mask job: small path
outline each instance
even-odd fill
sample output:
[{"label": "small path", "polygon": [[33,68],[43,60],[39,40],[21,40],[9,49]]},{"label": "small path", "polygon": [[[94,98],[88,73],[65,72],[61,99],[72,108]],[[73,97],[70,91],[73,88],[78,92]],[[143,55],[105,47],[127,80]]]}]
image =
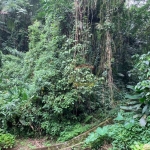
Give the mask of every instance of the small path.
[{"label": "small path", "polygon": [[14,148],[10,148],[6,150],[29,150],[33,149],[40,148],[47,146],[49,146],[53,143],[55,143],[51,141],[51,143],[49,139],[48,141],[47,138],[43,138],[37,139],[27,138],[29,139],[17,139],[16,143]]},{"label": "small path", "polygon": [[[89,130],[77,136],[70,140],[63,143],[53,144],[55,142],[45,139],[47,138],[35,139],[29,139],[31,138],[25,139],[18,139],[15,145],[17,145],[13,148],[7,149],[8,150],[72,150],[74,148],[76,150],[82,150],[82,148],[81,148],[84,144],[85,137],[86,139],[90,133],[94,131],[99,127],[104,126],[104,125],[112,123],[112,119],[110,118],[108,118],[108,119],[101,123]],[[107,143],[98,150],[108,150],[106,149],[110,148],[110,144],[109,146]],[[87,148],[83,150],[91,150]],[[54,145],[51,145],[52,144]]]},{"label": "small path", "polygon": [[72,150],[74,147],[76,150],[80,150],[82,149],[81,147],[83,146],[84,142],[83,142],[86,137],[88,137],[89,133],[93,132],[94,131],[99,127],[104,126],[104,125],[112,123],[112,119],[110,118],[108,118],[108,119],[101,123],[89,130],[68,141],[63,143],[55,144],[51,146],[38,148],[32,149],[35,150]]}]

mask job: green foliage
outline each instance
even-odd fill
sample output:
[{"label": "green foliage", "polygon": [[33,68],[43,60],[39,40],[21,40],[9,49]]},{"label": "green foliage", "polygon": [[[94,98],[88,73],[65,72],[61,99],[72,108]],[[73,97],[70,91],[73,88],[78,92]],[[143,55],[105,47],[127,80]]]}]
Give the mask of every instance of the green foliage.
[{"label": "green foliage", "polygon": [[90,147],[95,149],[99,149],[100,146],[103,145],[106,139],[109,141],[107,134],[108,134],[108,128],[109,127],[105,126],[102,128],[98,127],[95,131],[95,132],[90,133],[90,135],[86,138],[85,143],[88,145],[90,145]]},{"label": "green foliage", "polygon": [[139,143],[137,142],[144,144],[148,143],[150,139],[149,138],[149,128],[150,124],[149,120],[148,123],[146,127],[141,127],[137,119],[133,119],[132,116],[134,114],[128,113],[126,113],[120,114],[120,112],[115,120],[117,121],[116,123],[112,125],[108,125],[101,128],[97,128],[97,130],[89,135],[89,136],[85,141],[86,144],[93,148],[98,149],[104,142],[105,141],[111,142],[113,146],[113,150],[128,150],[133,149],[137,146],[132,143]]},{"label": "green foliage", "polygon": [[11,54],[7,55],[2,54],[2,58],[1,61],[3,65],[2,66],[0,69],[1,70],[0,75],[1,78],[0,91],[6,92],[9,88],[15,86],[22,85],[21,76],[20,74],[22,66],[22,59],[24,55],[20,52],[19,52],[14,49],[9,49],[9,50]]},{"label": "green foliage", "polygon": [[68,125],[63,132],[60,133],[60,138],[59,136],[58,141],[65,142],[63,141],[67,141],[76,136],[88,130],[90,126],[91,125],[87,125],[77,124],[76,125],[72,126],[74,125]]},{"label": "green foliage", "polygon": [[150,111],[149,113],[150,95],[150,78],[149,80],[150,74],[150,54],[149,52],[146,54],[144,54],[140,56],[138,55],[133,56],[136,58],[136,62],[133,69],[128,74],[138,78],[136,82],[139,82],[134,86],[129,85],[126,87],[130,89],[133,91],[132,94],[126,94],[125,98],[129,100],[131,100],[126,104],[129,106],[121,106],[121,108],[125,110],[136,111],[141,116],[142,113],[143,117],[140,120],[141,127],[146,125],[146,117],[144,117],[144,115],[149,115]]},{"label": "green foliage", "polygon": [[143,147],[144,145],[139,142],[134,142],[134,144],[130,146],[131,150],[144,150]]},{"label": "green foliage", "polygon": [[[89,65],[79,52],[84,48],[86,43],[80,44],[75,44],[75,40],[71,37],[69,38],[60,31],[61,24],[58,20],[54,20],[52,15],[48,15],[46,19],[46,23],[44,27],[40,21],[36,21],[28,28],[30,41],[29,46],[30,50],[23,56],[15,57],[19,54],[13,53],[15,55],[4,55],[3,60],[4,64],[2,70],[4,71],[1,74],[3,78],[1,88],[1,100],[2,106],[0,106],[0,123],[5,130],[9,130],[14,133],[23,135],[28,134],[28,136],[39,134],[47,134],[55,136],[59,136],[62,130],[67,129],[68,124],[82,122],[90,112],[93,112],[101,106],[97,94],[95,94],[95,85],[101,84],[101,80],[94,76],[91,71]],[[78,134],[76,130],[71,136],[65,138],[66,140]],[[77,50],[79,53],[76,58],[72,57]],[[64,17],[65,14],[61,14],[60,16]],[[12,66],[16,66],[15,71]]]},{"label": "green foliage", "polygon": [[[78,3],[74,3],[69,0],[41,0],[40,3],[26,0],[27,1],[19,0],[15,1],[9,0],[7,2],[2,1],[4,11],[10,15],[0,18],[0,34],[1,32],[0,42],[3,54],[0,53],[0,125],[6,131],[8,130],[18,135],[26,135],[30,136],[42,134],[46,134],[54,136],[60,136],[59,141],[65,141],[85,131],[87,127],[83,127],[78,123],[89,122],[92,114],[99,110],[102,116],[108,115],[108,110],[112,107],[110,104],[110,88],[105,78],[107,78],[109,70],[113,67],[113,73],[116,79],[118,74],[123,80],[127,81],[125,75],[127,70],[131,67],[130,56],[131,56],[130,49],[133,54],[138,51],[142,52],[139,47],[147,47],[140,44],[137,47],[136,42],[148,43],[148,38],[141,42],[141,36],[144,33],[139,32],[139,28],[145,31],[144,25],[149,21],[149,14],[142,8],[130,9],[124,8],[122,0],[105,3],[105,1],[82,1]],[[150,85],[149,80],[149,53],[139,57],[139,62],[135,66],[134,70],[139,79],[139,83],[134,87],[135,95],[133,96],[128,95],[126,98],[135,100],[139,98],[142,103],[146,104],[143,109],[143,115],[149,110],[149,89]],[[128,134],[137,122],[130,119],[127,124],[116,124],[116,127],[110,127],[98,128],[95,133],[91,134],[90,140],[93,140],[95,147],[98,147],[97,143],[100,141],[101,145],[108,136],[111,141],[114,135],[114,147],[116,146],[115,143],[120,142],[123,146],[128,147],[129,143],[125,143]],[[106,62],[108,54],[106,48],[111,49],[114,58],[110,58],[110,69]],[[107,47],[106,38],[106,31],[110,31],[110,48]],[[40,4],[42,7],[39,11],[37,16],[39,20],[35,20],[36,17],[34,8],[38,9]],[[119,114],[115,120],[125,122],[124,118]],[[133,109],[137,109],[142,106],[138,104]],[[115,93],[113,97],[117,99],[118,95]],[[119,136],[117,131],[121,132],[123,135]],[[130,15],[135,11],[132,19]],[[149,8],[147,4],[145,8]],[[17,52],[23,51],[27,53]],[[119,79],[117,81],[120,85]],[[136,40],[132,40],[136,37]],[[101,72],[103,77],[101,78]],[[121,145],[117,147],[121,148]]]},{"label": "green foliage", "polygon": [[[21,51],[25,52],[28,51],[28,26],[31,25],[31,20],[35,17],[35,13],[39,7],[39,0],[36,1],[36,3],[32,2],[34,1],[26,0],[14,0],[16,1],[10,0],[1,0],[0,9],[1,13],[0,22],[0,31],[1,35],[0,42],[0,48],[6,55],[6,53],[8,54],[9,53],[6,48],[6,47],[18,49],[16,50]],[[36,7],[36,11],[35,9]],[[31,14],[32,12],[32,16]],[[34,13],[34,17],[33,15]]]},{"label": "green foliage", "polygon": [[[38,33],[33,31],[38,31],[35,26],[30,37],[31,41],[30,45],[31,51],[28,52],[25,59],[28,65],[26,65],[29,69],[26,68],[25,70],[29,70],[30,84],[32,81],[34,88],[34,92],[38,93],[38,97],[42,104],[42,108],[39,112],[43,119],[41,123],[41,127],[45,130],[47,134],[58,135],[60,131],[64,127],[63,123],[60,125],[64,117],[68,120],[78,120],[77,118],[78,112],[84,113],[85,107],[85,100],[88,96],[92,97],[92,92],[90,91],[94,86],[96,80],[88,68],[83,70],[79,69],[80,70],[75,70],[75,63],[72,57],[68,54],[68,50],[66,49],[67,45],[62,48],[59,48],[61,43],[63,44],[66,40],[66,36],[59,36],[59,33],[57,23],[54,22],[49,28],[55,28],[51,31],[47,30],[47,36],[52,35],[50,43],[45,39],[43,34],[39,33],[38,37],[42,39],[36,39],[38,41],[40,40],[40,43],[37,43],[36,46],[32,47],[32,44],[35,45],[34,40],[36,38]],[[43,52],[38,53],[36,52],[43,49]],[[35,101],[36,105],[40,103]],[[47,45],[46,49],[45,49],[44,45]],[[49,121],[53,119],[53,122]],[[30,62],[27,60],[31,60]],[[30,76],[33,75],[33,77]],[[63,118],[62,117],[63,114]]]},{"label": "green foliage", "polygon": [[140,94],[141,98],[140,99],[139,98],[140,102],[148,104],[150,99],[149,94],[150,96],[150,91],[149,93],[150,87],[150,78],[149,80],[150,74],[150,54],[149,52],[146,54],[144,54],[140,56],[138,55],[133,56],[136,57],[137,60],[136,65],[135,63],[133,70],[129,73],[132,73],[133,76],[135,76],[135,73],[138,78],[138,82],[135,86],[134,89],[135,87],[135,92],[139,94]]},{"label": "green foliage", "polygon": [[2,53],[0,51],[0,69],[2,66]]},{"label": "green foliage", "polygon": [[24,108],[25,108],[27,104],[28,94],[27,96],[26,90],[25,92],[23,88],[18,88],[15,86],[14,88],[10,88],[9,91],[0,93],[1,96],[0,101],[1,105],[0,110],[0,118],[1,126],[6,130],[8,128],[8,123],[10,123],[9,125],[12,126],[10,125],[18,126],[18,124],[20,120],[23,113],[22,111],[24,106]]},{"label": "green foliage", "polygon": [[15,142],[15,137],[13,135],[6,133],[8,134],[0,133],[0,150],[4,149],[11,148],[14,146]]},{"label": "green foliage", "polygon": [[15,2],[12,0],[8,0],[6,1],[2,0],[3,11],[7,11],[10,12],[16,10],[19,12],[24,13],[26,12],[26,10],[20,8],[23,7],[25,6],[23,5],[29,5],[29,4],[28,0],[22,1],[24,0],[16,0]]}]

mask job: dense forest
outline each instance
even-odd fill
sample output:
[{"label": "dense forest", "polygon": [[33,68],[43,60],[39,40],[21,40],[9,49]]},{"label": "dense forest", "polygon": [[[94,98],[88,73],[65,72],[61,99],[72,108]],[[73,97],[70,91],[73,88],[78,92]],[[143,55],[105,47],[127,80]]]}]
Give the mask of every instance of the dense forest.
[{"label": "dense forest", "polygon": [[[150,0],[47,0],[0,0],[0,150],[13,147],[18,138],[30,138],[45,137],[58,143],[62,143],[86,132],[89,131],[88,135],[82,139],[82,144],[78,144],[81,140],[74,142],[78,147],[79,150],[90,149],[99,149],[104,150],[108,149],[117,150],[149,150],[150,135],[150,34]],[[97,126],[104,121],[107,122],[100,127]],[[58,149],[68,150],[64,146]],[[96,127],[95,130],[90,131],[89,129]],[[73,144],[65,146],[73,146]],[[55,146],[54,150],[58,150]]]}]

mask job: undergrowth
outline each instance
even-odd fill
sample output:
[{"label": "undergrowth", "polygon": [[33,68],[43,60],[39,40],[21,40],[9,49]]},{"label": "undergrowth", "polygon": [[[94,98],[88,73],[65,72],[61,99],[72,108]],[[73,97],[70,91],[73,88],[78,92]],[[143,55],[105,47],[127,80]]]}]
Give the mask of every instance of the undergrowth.
[{"label": "undergrowth", "polygon": [[75,137],[84,132],[88,130],[91,126],[92,125],[88,125],[76,124],[77,125],[72,126],[74,125],[70,125],[66,127],[64,131],[60,133],[60,138],[59,136],[58,141],[65,142],[63,141],[67,141],[74,137]]},{"label": "undergrowth", "polygon": [[114,124],[112,125],[108,125],[101,128],[100,127],[95,130],[95,132],[92,132],[85,141],[86,144],[94,150],[95,149],[99,149],[104,143],[106,141],[109,143],[111,143],[113,147],[112,150],[134,150],[134,149],[137,145],[138,142],[139,144],[139,146],[143,146],[143,144],[145,144],[149,143],[150,139],[149,135],[150,133],[150,129],[149,131],[150,125],[150,117],[147,118],[148,121],[146,126],[145,127],[141,127],[138,120],[133,118],[133,113],[118,113],[117,119],[116,117],[114,120]]},{"label": "undergrowth", "polygon": [[3,133],[3,131],[4,130],[0,129],[0,150],[11,148],[14,146],[15,142],[15,136],[12,135],[8,133]]}]

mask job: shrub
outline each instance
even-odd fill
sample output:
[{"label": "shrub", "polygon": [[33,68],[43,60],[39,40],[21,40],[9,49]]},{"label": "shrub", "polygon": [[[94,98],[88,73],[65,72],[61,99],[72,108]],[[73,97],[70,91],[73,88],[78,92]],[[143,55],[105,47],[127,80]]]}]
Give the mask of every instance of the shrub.
[{"label": "shrub", "polygon": [[138,55],[133,56],[136,58],[136,62],[133,69],[130,71],[129,75],[131,75],[135,78],[139,78],[137,79],[137,83],[133,88],[134,92],[139,96],[137,97],[141,103],[148,104],[150,101],[150,52],[146,53],[148,54],[144,54],[140,56]]},{"label": "shrub", "polygon": [[13,135],[6,133],[8,134],[0,133],[0,149],[2,149],[6,148],[4,149],[8,148],[12,148],[14,146],[15,142],[15,137]]},{"label": "shrub", "polygon": [[59,136],[58,141],[64,142],[65,141],[69,140],[74,137],[88,130],[90,126],[91,125],[86,125],[84,126],[80,124],[78,124],[74,125],[75,126],[71,125],[67,126],[65,130],[64,131],[60,133],[60,138]]}]

